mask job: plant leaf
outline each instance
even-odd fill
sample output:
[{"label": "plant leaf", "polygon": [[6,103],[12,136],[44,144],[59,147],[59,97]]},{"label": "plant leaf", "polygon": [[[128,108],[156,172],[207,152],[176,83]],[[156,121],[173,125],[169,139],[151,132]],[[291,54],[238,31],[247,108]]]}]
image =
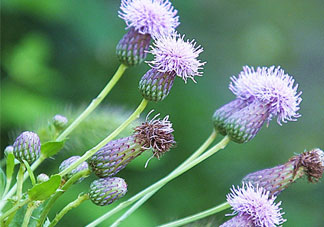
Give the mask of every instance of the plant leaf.
[{"label": "plant leaf", "polygon": [[36,184],[35,175],[34,177],[33,171],[30,166],[26,160],[23,160],[24,163],[26,167],[28,172],[33,186]]},{"label": "plant leaf", "polygon": [[8,153],[6,159],[6,175],[8,179],[11,179],[14,171],[15,162],[15,158],[13,153]]},{"label": "plant leaf", "polygon": [[6,183],[6,176],[3,170],[2,169],[1,167],[0,170],[0,197],[2,197],[5,187]]},{"label": "plant leaf", "polygon": [[52,175],[48,181],[37,184],[31,188],[28,192],[28,195],[31,200],[44,200],[46,199],[56,192],[56,191],[59,187],[61,182],[61,176],[57,174],[56,175]]},{"label": "plant leaf", "polygon": [[46,157],[50,157],[54,155],[60,151],[64,145],[65,141],[65,140],[61,141],[49,141],[41,145],[41,150],[42,154],[46,156]]}]

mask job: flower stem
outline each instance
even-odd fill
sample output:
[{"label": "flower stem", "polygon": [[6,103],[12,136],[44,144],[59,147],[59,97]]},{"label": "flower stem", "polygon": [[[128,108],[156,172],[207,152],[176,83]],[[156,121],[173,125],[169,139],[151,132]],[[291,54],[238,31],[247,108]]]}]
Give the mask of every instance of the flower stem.
[{"label": "flower stem", "polygon": [[23,180],[25,170],[25,166],[22,162],[20,165],[20,166],[17,176],[17,191],[16,195],[17,197],[17,201],[21,201],[20,200],[22,196]]},{"label": "flower stem", "polygon": [[7,217],[15,212],[20,208],[22,207],[29,202],[31,201],[29,199],[25,199],[25,200],[19,202],[14,206],[3,214],[1,215],[0,219],[0,223]]},{"label": "flower stem", "polygon": [[[88,227],[92,227],[97,225],[119,211],[135,202],[142,197],[154,191],[151,195],[152,195],[170,181],[187,171],[207,158],[211,155],[224,148],[230,140],[227,136],[213,147],[197,158],[189,162],[185,161],[186,165],[181,165],[173,171],[168,175],[152,185],[137,194],[126,201],[121,203],[116,207],[91,223],[86,226]],[[202,153],[208,146],[209,139],[203,144],[207,146],[202,146],[195,152]],[[144,199],[146,200],[150,197],[148,196]],[[194,157],[196,156],[194,153]],[[143,203],[139,203],[140,205]],[[139,206],[135,207],[138,208]]]},{"label": "flower stem", "polygon": [[108,136],[98,144],[94,147],[86,152],[82,157],[72,164],[70,166],[59,173],[62,177],[63,176],[67,174],[83,162],[85,161],[93,155],[101,148],[116,137],[120,132],[124,129],[132,122],[138,118],[145,108],[148,103],[148,100],[144,99],[142,101],[137,108],[128,119],[124,122]]},{"label": "flower stem", "polygon": [[28,227],[28,224],[33,211],[37,206],[36,206],[35,202],[30,202],[27,207],[27,208],[24,218],[22,225],[22,227]]},{"label": "flower stem", "polygon": [[72,209],[79,206],[82,202],[89,199],[89,195],[87,194],[83,194],[85,195],[80,196],[75,200],[70,203],[66,206],[58,213],[54,219],[50,224],[49,227],[52,227],[56,225],[64,215]]},{"label": "flower stem", "polygon": [[77,181],[81,178],[84,177],[88,176],[90,174],[90,170],[84,170],[79,172],[74,175],[65,183],[61,189],[62,190],[57,190],[56,192],[50,199],[47,203],[42,212],[38,221],[37,226],[37,227],[41,227],[45,221],[46,218],[50,210],[59,197],[64,194],[65,191]]},{"label": "flower stem", "polygon": [[61,141],[65,139],[85,118],[98,106],[111,90],[115,85],[121,77],[127,68],[127,66],[123,64],[121,64],[112,78],[104,88],[95,99],[93,99],[89,106],[65,129],[57,138],[56,141]]},{"label": "flower stem", "polygon": [[177,220],[166,224],[161,225],[158,227],[173,227],[180,226],[193,222],[211,215],[215,214],[231,207],[227,202],[225,202],[217,206],[201,212],[187,217],[182,219]]}]

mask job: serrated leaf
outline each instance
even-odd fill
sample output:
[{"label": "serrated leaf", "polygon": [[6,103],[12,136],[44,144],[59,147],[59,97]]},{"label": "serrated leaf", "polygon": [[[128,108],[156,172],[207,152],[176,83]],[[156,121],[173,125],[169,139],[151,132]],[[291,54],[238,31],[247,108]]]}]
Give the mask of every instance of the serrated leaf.
[{"label": "serrated leaf", "polygon": [[47,157],[50,157],[54,155],[60,151],[64,145],[65,141],[65,140],[61,141],[49,141],[41,145],[41,153]]},{"label": "serrated leaf", "polygon": [[2,197],[5,187],[6,183],[6,176],[1,167],[0,169],[0,197]]},{"label": "serrated leaf", "polygon": [[6,174],[8,179],[11,179],[14,171],[15,162],[15,158],[13,153],[8,153],[6,160]]},{"label": "serrated leaf", "polygon": [[44,200],[48,198],[53,194],[54,194],[59,187],[61,182],[61,176],[57,174],[56,175],[52,175],[48,181],[37,184],[32,188],[28,191],[29,198],[32,200]]},{"label": "serrated leaf", "polygon": [[34,177],[33,171],[30,166],[26,160],[23,160],[24,163],[26,167],[29,174],[29,176],[31,180],[33,187],[36,183],[35,176]]}]

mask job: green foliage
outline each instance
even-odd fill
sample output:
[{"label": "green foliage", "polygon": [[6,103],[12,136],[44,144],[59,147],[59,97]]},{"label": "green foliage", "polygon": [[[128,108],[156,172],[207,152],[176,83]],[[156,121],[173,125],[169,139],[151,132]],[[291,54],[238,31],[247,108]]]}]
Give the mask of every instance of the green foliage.
[{"label": "green foliage", "polygon": [[56,154],[63,148],[65,141],[49,141],[41,145],[41,153],[46,157],[50,157],[55,155]]},{"label": "green foliage", "polygon": [[54,194],[59,187],[61,182],[61,176],[57,174],[56,175],[52,175],[48,181],[37,184],[34,186],[29,190],[28,191],[28,195],[31,200],[44,200],[48,198],[53,194]]},{"label": "green foliage", "polygon": [[6,176],[3,170],[2,169],[1,167],[0,170],[0,196],[1,198],[4,191],[6,183]]},{"label": "green foliage", "polygon": [[[24,219],[25,214],[27,209],[27,204],[17,211],[17,212],[14,218],[10,224],[9,227],[21,227]],[[32,214],[32,216],[29,221],[28,226],[29,227],[36,227],[38,218],[39,218],[41,213],[43,209],[43,204],[41,204],[36,208],[35,208]]]},{"label": "green foliage", "polygon": [[11,152],[7,154],[6,161],[6,173],[7,179],[11,179],[14,171],[15,163],[15,158],[13,153]]},{"label": "green foliage", "polygon": [[36,184],[35,176],[34,175],[33,171],[30,166],[26,160],[23,160],[24,163],[27,170],[33,186]]}]

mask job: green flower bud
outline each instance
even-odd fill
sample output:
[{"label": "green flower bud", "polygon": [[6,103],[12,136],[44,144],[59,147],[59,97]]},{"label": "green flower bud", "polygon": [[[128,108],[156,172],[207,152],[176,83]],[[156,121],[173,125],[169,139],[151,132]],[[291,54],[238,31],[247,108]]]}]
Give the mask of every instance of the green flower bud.
[{"label": "green flower bud", "polygon": [[61,131],[62,130],[66,127],[68,123],[68,119],[64,116],[58,114],[54,116],[53,119],[53,124],[57,130]]},{"label": "green flower bud", "polygon": [[42,173],[38,175],[37,178],[37,182],[40,183],[48,181],[49,179],[48,175],[47,175],[43,173]]}]

